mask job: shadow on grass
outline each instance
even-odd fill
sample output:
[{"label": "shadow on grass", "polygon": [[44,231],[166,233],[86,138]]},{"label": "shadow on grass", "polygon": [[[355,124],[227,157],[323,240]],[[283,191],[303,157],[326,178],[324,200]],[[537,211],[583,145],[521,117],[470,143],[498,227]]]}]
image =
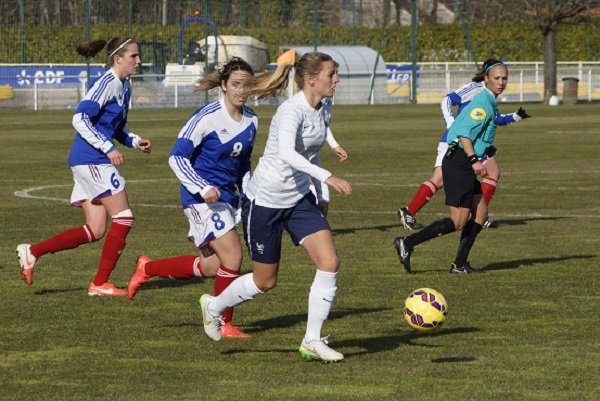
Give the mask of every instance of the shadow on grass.
[{"label": "shadow on grass", "polygon": [[535,264],[544,264],[577,259],[585,259],[596,258],[598,255],[593,255],[577,255],[558,257],[535,258],[523,259],[519,259],[511,261],[506,261],[489,264],[485,268],[486,271],[512,269],[514,269],[526,266],[531,266]]},{"label": "shadow on grass", "polygon": [[[143,291],[156,289],[169,288],[180,287],[195,284],[202,283],[204,280],[200,278],[194,278],[187,280],[182,280],[157,278],[143,285],[138,291]],[[45,295],[59,293],[65,293],[79,291],[87,291],[87,287],[78,287],[76,288],[48,289],[38,290],[34,291],[34,295]]]},{"label": "shadow on grass", "polygon": [[[438,347],[438,345],[427,344],[427,339],[443,337],[450,335],[476,332],[479,329],[471,327],[460,327],[458,328],[442,329],[433,333],[423,333],[411,332],[394,335],[389,335],[362,339],[339,341],[334,341],[330,344],[334,349],[341,350],[344,348],[357,348],[361,350],[351,352],[343,352],[346,359],[374,353],[392,351],[403,345],[423,347]],[[271,349],[266,350],[256,349],[246,349],[236,348],[221,352],[225,355],[251,353],[267,353],[278,352],[287,353],[298,352],[294,349],[293,351],[288,349],[278,351]],[[433,363],[464,362],[470,362],[476,360],[476,357],[466,356],[456,357],[440,358],[432,361]]]},{"label": "shadow on grass", "polygon": [[335,235],[354,234],[352,233],[361,232],[367,230],[374,230],[383,232],[387,232],[391,229],[395,229],[399,231],[404,230],[399,222],[398,224],[384,225],[374,226],[370,227],[346,228],[342,228],[332,229],[332,233]]},{"label": "shadow on grass", "polygon": [[[556,217],[543,217],[531,217],[519,219],[494,219],[495,223],[496,221],[500,227],[505,226],[514,226],[525,225],[529,222],[542,221],[549,221],[568,220],[572,220],[572,218],[568,217],[554,216]],[[491,229],[495,231],[495,228]]]}]

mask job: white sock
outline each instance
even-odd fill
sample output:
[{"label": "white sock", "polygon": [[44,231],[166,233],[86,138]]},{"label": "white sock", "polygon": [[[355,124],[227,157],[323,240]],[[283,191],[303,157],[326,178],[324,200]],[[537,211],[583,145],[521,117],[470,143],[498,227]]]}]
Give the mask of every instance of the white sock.
[{"label": "white sock", "polygon": [[214,316],[218,316],[228,307],[232,307],[242,303],[253,299],[257,295],[263,292],[255,285],[252,272],[239,277],[232,282],[220,295],[215,297],[209,304],[207,308],[210,314]]},{"label": "white sock", "polygon": [[307,328],[304,341],[309,342],[313,340],[317,340],[321,338],[321,329],[323,324],[327,319],[333,302],[335,298],[337,287],[336,288],[337,272],[329,273],[317,269],[313,283],[310,290],[308,302],[308,315]]}]

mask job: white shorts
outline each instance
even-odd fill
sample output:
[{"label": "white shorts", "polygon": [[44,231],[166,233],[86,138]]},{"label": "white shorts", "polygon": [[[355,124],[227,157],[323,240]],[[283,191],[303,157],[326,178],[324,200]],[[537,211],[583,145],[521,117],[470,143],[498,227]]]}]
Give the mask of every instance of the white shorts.
[{"label": "white shorts", "polygon": [[438,145],[437,152],[437,156],[434,168],[443,166],[442,165],[442,161],[445,155],[448,148],[448,144],[445,142],[439,142]]},{"label": "white shorts", "polygon": [[208,204],[193,204],[184,209],[184,213],[188,219],[190,226],[188,238],[193,243],[199,248],[205,247],[209,242],[222,236],[236,227],[240,220],[240,216],[237,210],[227,203],[221,202]]},{"label": "white shorts", "polygon": [[87,165],[79,165],[71,167],[75,184],[71,196],[71,204],[76,207],[81,207],[82,203],[87,200],[94,204],[100,204],[99,199],[119,193],[125,189],[125,180],[118,168],[111,164],[104,164],[98,165],[91,164]]}]

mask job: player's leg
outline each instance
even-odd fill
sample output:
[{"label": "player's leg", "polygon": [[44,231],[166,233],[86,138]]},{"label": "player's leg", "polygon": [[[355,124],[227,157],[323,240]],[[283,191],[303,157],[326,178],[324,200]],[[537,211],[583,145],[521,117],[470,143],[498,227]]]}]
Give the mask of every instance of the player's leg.
[{"label": "player's leg", "polygon": [[468,257],[471,249],[487,217],[488,209],[480,190],[474,192],[473,200],[473,204],[469,215],[473,217],[465,223],[461,233],[461,237],[455,260],[450,269],[450,273],[461,274],[484,273],[484,271],[479,269],[475,269],[469,264]]},{"label": "player's leg", "polygon": [[[481,186],[483,194],[483,197],[487,205],[490,203],[497,189],[498,184],[500,177],[500,170],[497,162],[495,157],[491,157],[485,159],[483,163],[486,168],[486,175],[482,181]],[[498,223],[492,219],[488,217],[482,226],[485,228],[498,228]]]},{"label": "player's leg", "polygon": [[443,186],[443,180],[441,168],[443,158],[448,148],[448,144],[444,142],[438,142],[437,154],[432,177],[428,180],[423,182],[407,206],[399,209],[398,214],[405,228],[414,229],[416,222],[415,216],[431,199]]},{"label": "player's leg", "polygon": [[[104,242],[97,272],[88,290],[88,295],[111,296],[123,296],[127,295],[127,291],[114,287],[108,280],[111,273],[114,269],[118,260],[124,249],[126,244],[126,238],[132,227],[135,220],[129,206],[126,191],[122,190],[114,194],[104,197],[100,199],[101,204],[106,210],[112,221]],[[90,209],[95,213],[97,209]],[[88,218],[87,211],[86,209],[86,218]]]}]

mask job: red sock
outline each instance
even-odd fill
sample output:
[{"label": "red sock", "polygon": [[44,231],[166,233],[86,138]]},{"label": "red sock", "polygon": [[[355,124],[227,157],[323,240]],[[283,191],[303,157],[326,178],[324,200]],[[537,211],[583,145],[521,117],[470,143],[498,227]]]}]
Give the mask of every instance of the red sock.
[{"label": "red sock", "polygon": [[158,276],[163,278],[184,279],[190,279],[194,277],[205,277],[200,265],[200,258],[195,255],[185,255],[175,257],[150,261],[145,264],[145,271],[148,276]]},{"label": "red sock", "polygon": [[417,214],[422,207],[428,202],[439,189],[432,181],[428,180],[428,181],[423,182],[407,207],[409,211],[413,216]]},{"label": "red sock", "polygon": [[124,249],[126,243],[125,239],[131,229],[134,221],[134,217],[120,217],[116,218],[113,218],[113,220],[103,245],[102,252],[97,272],[92,283],[98,287],[106,283],[110,274],[114,269],[119,258]]},{"label": "red sock", "polygon": [[[214,295],[216,296],[222,293],[239,275],[239,271],[235,271],[227,268],[221,264],[215,278],[214,287]],[[233,308],[229,307],[222,312],[222,316],[225,323],[231,322],[233,313]]]},{"label": "red sock", "polygon": [[490,202],[495,193],[497,186],[497,181],[494,179],[489,177],[485,177],[482,182],[481,184],[481,188],[483,193],[483,198],[488,206]]},{"label": "red sock", "polygon": [[52,253],[75,248],[82,244],[90,243],[96,240],[89,226],[85,225],[80,227],[72,228],[36,244],[32,245],[30,249],[32,254],[36,257],[36,259],[48,253]]}]

